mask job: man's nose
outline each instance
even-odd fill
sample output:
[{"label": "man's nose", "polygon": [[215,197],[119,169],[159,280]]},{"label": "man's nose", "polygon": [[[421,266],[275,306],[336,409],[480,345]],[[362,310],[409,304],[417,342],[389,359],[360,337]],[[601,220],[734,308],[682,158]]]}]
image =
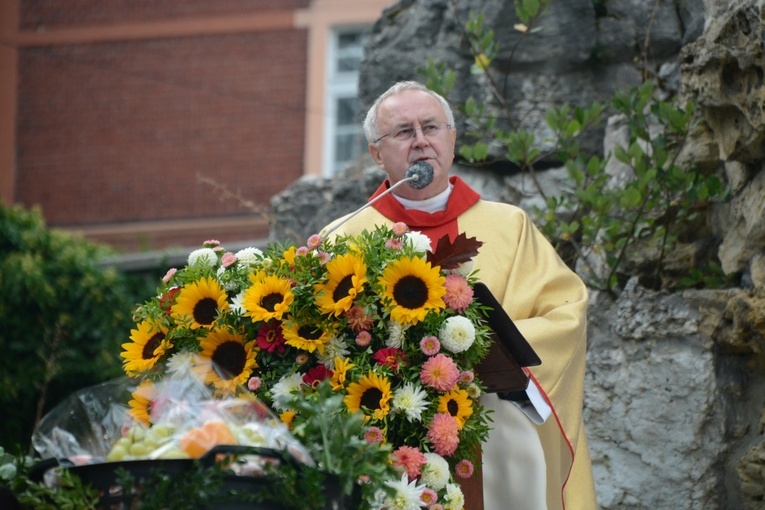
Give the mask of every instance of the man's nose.
[{"label": "man's nose", "polygon": [[417,128],[414,132],[413,142],[413,146],[418,147],[427,146],[429,143],[428,138],[424,134],[422,129]]}]

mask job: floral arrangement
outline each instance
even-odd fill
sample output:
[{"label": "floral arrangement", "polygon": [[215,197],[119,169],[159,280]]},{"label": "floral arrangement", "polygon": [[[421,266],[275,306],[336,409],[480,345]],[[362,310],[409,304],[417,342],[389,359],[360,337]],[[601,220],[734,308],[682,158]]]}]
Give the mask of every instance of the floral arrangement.
[{"label": "floral arrangement", "polygon": [[464,498],[456,479],[471,477],[480,444],[489,434],[488,416],[477,400],[484,389],[474,370],[489,350],[489,332],[481,305],[473,298],[472,260],[482,243],[460,234],[453,242],[444,236],[433,249],[428,238],[400,223],[355,235],[327,239],[315,234],[301,247],[272,244],[263,250],[249,248],[233,253],[227,251],[216,241],[208,241],[190,254],[186,267],[168,270],[157,295],[140,306],[134,313],[136,326],[121,353],[126,374],[142,380],[130,403],[130,414],[145,425],[151,425],[152,385],[163,378],[189,368],[214,390],[217,399],[251,394],[277,412],[282,421],[298,431],[304,414],[294,406],[295,394],[310,394],[320,385],[329,386],[348,412],[363,417],[363,441],[389,447],[390,461],[402,477],[388,483],[389,491],[368,504],[373,508],[463,508]]}]

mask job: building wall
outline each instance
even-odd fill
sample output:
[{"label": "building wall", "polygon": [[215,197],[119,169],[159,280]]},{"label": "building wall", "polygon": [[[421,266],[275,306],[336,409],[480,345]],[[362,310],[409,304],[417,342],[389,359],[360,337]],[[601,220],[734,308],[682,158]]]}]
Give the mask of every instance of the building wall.
[{"label": "building wall", "polygon": [[302,159],[305,83],[305,30],[263,32],[33,48],[24,48],[19,55],[19,101],[17,198],[23,203],[41,205],[49,224],[63,226],[117,222],[231,215],[245,212],[233,201],[220,202],[209,185],[197,181],[197,175],[211,178],[262,205],[302,173]]},{"label": "building wall", "polygon": [[127,0],[15,0],[0,3],[0,29],[3,43],[0,58],[0,90],[14,90],[0,104],[9,114],[0,116],[0,153],[0,189],[4,201],[40,207],[49,225],[68,229],[127,250],[197,245],[209,237],[231,242],[265,237],[268,232],[269,199],[305,173],[318,173],[305,162],[321,162],[320,136],[315,119],[325,111],[314,89],[323,90],[324,48],[311,47],[326,42],[326,33],[335,23],[374,23],[387,1],[377,0]]}]

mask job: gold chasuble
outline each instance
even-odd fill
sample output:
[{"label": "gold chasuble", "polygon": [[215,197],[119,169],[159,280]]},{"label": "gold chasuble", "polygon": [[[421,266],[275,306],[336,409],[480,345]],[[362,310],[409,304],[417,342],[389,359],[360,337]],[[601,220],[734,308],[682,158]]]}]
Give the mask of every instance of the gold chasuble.
[{"label": "gold chasuble", "polygon": [[[533,380],[552,409],[552,414],[542,425],[533,425],[529,420],[526,433],[537,431],[544,457],[546,480],[539,480],[546,489],[546,504],[540,502],[539,508],[551,510],[593,510],[597,508],[591,467],[582,416],[583,390],[585,370],[587,290],[577,275],[564,264],[550,244],[520,208],[512,205],[481,200],[479,195],[458,177],[452,176],[450,180],[454,187],[445,210],[432,214],[415,210],[407,210],[389,194],[336,229],[335,234],[355,235],[376,225],[389,225],[402,221],[413,231],[419,231],[429,236],[433,246],[442,235],[449,234],[452,239],[461,232],[483,243],[474,261],[478,279],[487,285],[542,360],[541,365],[529,368]],[[496,473],[523,473],[527,458],[513,452],[524,449],[512,444],[513,430],[508,429],[489,438],[483,452],[502,451],[483,463],[483,477],[497,479]],[[501,510],[514,507],[514,494],[522,494],[525,489],[517,479],[500,479],[483,489],[485,501],[503,501],[503,508],[493,508],[488,503],[486,510]],[[478,510],[484,506],[480,498],[474,500],[468,482],[465,486],[466,510]],[[509,401],[495,401],[492,406],[516,406]],[[492,427],[499,430],[508,423],[494,421]],[[387,179],[371,198],[388,188]],[[349,215],[335,221],[329,228],[345,220]],[[493,394],[481,398],[497,399]]]}]

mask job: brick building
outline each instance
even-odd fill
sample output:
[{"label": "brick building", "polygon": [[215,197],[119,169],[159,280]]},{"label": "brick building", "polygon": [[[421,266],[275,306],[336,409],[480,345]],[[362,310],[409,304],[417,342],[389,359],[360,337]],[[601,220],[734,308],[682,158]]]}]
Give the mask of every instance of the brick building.
[{"label": "brick building", "polygon": [[225,242],[261,238],[268,233],[267,219],[253,210],[267,207],[270,198],[305,173],[329,175],[365,146],[360,134],[355,78],[365,32],[391,0],[89,0],[1,0],[0,5],[0,196],[4,202],[41,207],[48,225],[65,228],[127,250],[197,245],[211,236]]}]

